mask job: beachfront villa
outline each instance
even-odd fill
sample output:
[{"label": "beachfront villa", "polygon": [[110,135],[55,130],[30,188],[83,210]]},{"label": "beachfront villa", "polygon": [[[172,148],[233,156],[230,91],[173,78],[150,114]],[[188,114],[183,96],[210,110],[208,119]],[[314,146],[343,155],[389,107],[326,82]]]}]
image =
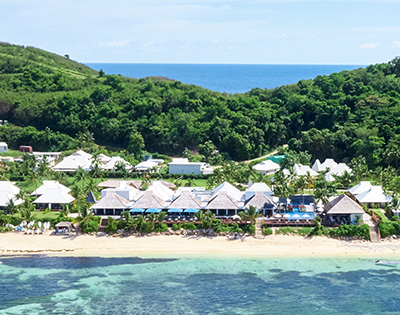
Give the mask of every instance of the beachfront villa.
[{"label": "beachfront villa", "polygon": [[382,186],[376,185],[378,186],[374,186],[368,181],[361,181],[360,183],[350,188],[348,192],[354,196],[361,204],[365,204],[369,207],[373,207],[375,205],[382,208],[393,199],[384,193]]},{"label": "beachfront villa", "polygon": [[14,183],[7,181],[0,181],[0,210],[5,210],[11,201],[16,205],[23,203],[23,200],[16,197],[20,191],[20,190]]},{"label": "beachfront villa", "polygon": [[[122,212],[127,210],[133,215],[153,213],[158,213],[164,210],[170,216],[176,217],[183,216],[190,216],[198,211],[211,212],[217,217],[223,218],[232,217],[252,206],[259,210],[262,215],[267,217],[271,217],[275,214],[276,204],[276,200],[270,187],[264,183],[249,183],[249,187],[245,191],[241,191],[226,181],[214,189],[208,191],[203,187],[180,187],[176,190],[170,189],[160,181],[154,181],[146,191],[140,191],[127,182],[120,182],[119,186],[102,190],[102,198],[94,204],[91,208],[96,215],[107,216],[112,215],[119,216]],[[290,196],[290,202],[282,214],[297,220],[314,218],[313,200],[312,196]]]},{"label": "beachfront villa", "polygon": [[47,180],[49,181],[43,181],[43,185],[36,189],[31,195],[38,198],[32,203],[36,204],[36,209],[40,210],[49,209],[54,210],[58,210],[62,209],[62,205],[69,204],[75,200],[70,194],[71,190],[67,187],[61,184],[57,181]]},{"label": "beachfront villa", "polygon": [[312,169],[316,172],[327,172],[325,175],[325,179],[330,182],[334,181],[336,180],[334,176],[343,176],[347,171],[350,175],[352,171],[353,170],[344,163],[339,163],[339,164],[332,159],[328,158],[322,163],[320,162],[318,158],[313,164]]},{"label": "beachfront villa", "polygon": [[361,205],[345,194],[344,194],[337,197],[324,205],[324,209],[323,224],[331,226],[337,226],[345,224],[351,224],[356,225],[360,222],[364,220],[365,212],[362,208]]},{"label": "beachfront villa", "polygon": [[[308,175],[314,177],[318,176],[318,173],[311,168],[310,166],[299,164],[295,164],[293,167],[294,174],[298,176],[306,176]],[[283,172],[286,176],[290,174],[289,170],[285,169],[284,168]]]}]

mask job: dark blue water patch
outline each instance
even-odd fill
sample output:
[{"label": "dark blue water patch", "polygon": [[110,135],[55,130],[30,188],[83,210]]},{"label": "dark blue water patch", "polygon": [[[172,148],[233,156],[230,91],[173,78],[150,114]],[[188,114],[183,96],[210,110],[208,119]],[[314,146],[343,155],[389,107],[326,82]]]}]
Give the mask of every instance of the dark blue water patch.
[{"label": "dark blue water patch", "polygon": [[177,259],[151,259],[135,257],[112,258],[96,257],[62,257],[64,258],[41,255],[32,255],[30,256],[2,256],[2,263],[5,265],[20,268],[33,268],[56,269],[73,269],[92,268],[131,264],[129,265],[153,263],[161,263],[173,261]]}]

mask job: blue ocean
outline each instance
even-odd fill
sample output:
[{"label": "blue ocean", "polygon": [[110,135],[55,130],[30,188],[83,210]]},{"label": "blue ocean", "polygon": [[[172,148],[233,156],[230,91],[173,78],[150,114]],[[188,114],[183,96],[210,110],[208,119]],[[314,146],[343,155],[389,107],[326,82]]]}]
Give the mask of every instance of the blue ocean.
[{"label": "blue ocean", "polygon": [[135,78],[142,78],[152,76],[159,76],[180,81],[184,83],[200,86],[210,90],[229,93],[242,93],[247,92],[253,88],[267,88],[271,89],[283,85],[296,83],[302,79],[312,79],[319,75],[327,75],[345,70],[352,70],[364,66],[356,65],[259,65],[237,64],[140,64],[130,63],[126,64],[120,63],[88,63],[86,64],[96,70],[103,69],[106,74],[120,74],[124,76]]},{"label": "blue ocean", "polygon": [[0,314],[219,314],[394,314],[400,314],[400,301],[398,294],[400,287],[400,269],[375,265],[373,259],[361,258],[307,258],[264,258],[260,259],[208,258],[181,258],[173,259],[159,258],[155,259],[130,257],[120,258],[31,256],[25,257],[2,257],[0,268]]}]

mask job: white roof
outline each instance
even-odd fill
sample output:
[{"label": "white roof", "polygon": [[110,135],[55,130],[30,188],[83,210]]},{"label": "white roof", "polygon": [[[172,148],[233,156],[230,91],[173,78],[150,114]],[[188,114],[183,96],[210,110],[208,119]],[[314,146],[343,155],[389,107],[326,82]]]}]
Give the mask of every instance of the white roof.
[{"label": "white roof", "polygon": [[304,176],[308,173],[312,176],[316,176],[319,174],[310,168],[312,167],[310,167],[305,165],[299,164],[295,164],[294,167],[294,171],[296,175],[300,176]]},{"label": "white roof", "polygon": [[170,165],[203,165],[206,163],[202,162],[188,162],[190,161],[186,158],[176,158],[172,160],[173,161],[167,164]]},{"label": "white roof", "polygon": [[241,191],[229,183],[227,182],[225,182],[223,183],[214,189],[213,193],[209,199],[210,200],[212,199],[221,192],[225,192],[231,197],[235,200],[240,201],[243,194]]},{"label": "white roof", "polygon": [[57,181],[51,180],[44,180],[43,183],[43,185],[36,189],[31,195],[41,195],[45,194],[47,190],[52,189],[57,189],[62,191],[66,193],[68,193],[72,190],[67,187],[61,184]]},{"label": "white roof", "polygon": [[264,183],[253,183],[251,186],[246,189],[246,191],[253,192],[259,191],[264,192],[270,192],[272,191],[270,187]]},{"label": "white roof", "polygon": [[52,188],[47,190],[46,191],[46,192],[35,200],[33,203],[51,203],[66,204],[70,203],[76,199],[67,193],[66,192],[56,188]]},{"label": "white roof", "polygon": [[382,187],[383,186],[372,186],[369,190],[357,195],[356,197],[359,202],[362,203],[386,203],[390,202],[392,198],[389,196],[384,194]]},{"label": "white roof", "polygon": [[135,166],[135,169],[138,170],[149,170],[158,165],[159,163],[152,161],[147,160],[147,161],[140,162],[140,163]]},{"label": "white roof", "polygon": [[16,199],[15,197],[20,191],[20,189],[12,183],[8,181],[0,181],[0,206],[4,206],[3,207],[7,206],[10,200],[13,200],[14,204],[17,205],[21,204],[24,201],[20,199]]},{"label": "white roof", "polygon": [[372,186],[370,182],[368,181],[361,181],[360,183],[352,187],[348,190],[351,194],[356,195],[363,193],[366,191],[368,191]]},{"label": "white roof", "polygon": [[330,174],[331,173],[338,176],[342,176],[346,171],[350,174],[352,171],[353,170],[344,163],[339,163],[336,167],[330,170]]},{"label": "white roof", "polygon": [[72,154],[72,156],[80,156],[88,160],[90,160],[92,157],[92,155],[84,151],[80,150],[78,150],[78,151]]},{"label": "white roof", "polygon": [[108,156],[102,153],[101,152],[98,156],[98,157],[103,164],[105,164],[111,160],[111,157]]},{"label": "white roof", "polygon": [[325,174],[325,177],[326,181],[331,182],[335,181],[335,179],[332,173],[333,172],[329,172]]},{"label": "white roof", "polygon": [[333,159],[329,158],[328,158],[321,164],[322,170],[326,170],[328,168],[331,170],[337,167],[338,165]]},{"label": "white roof", "polygon": [[90,167],[91,161],[90,163],[90,159],[86,159],[85,157],[78,155],[72,155],[66,157],[59,163],[52,168],[56,171],[74,171],[78,169],[80,167],[86,170]]},{"label": "white roof", "polygon": [[174,195],[174,191],[171,189],[167,187],[160,181],[153,181],[151,187],[150,185],[146,191],[150,191],[154,193],[155,195],[164,200],[171,200],[172,196]]},{"label": "white roof", "polygon": [[129,163],[122,158],[117,156],[118,157],[112,157],[109,161],[108,163],[103,166],[103,169],[108,170],[112,170],[114,169],[116,164],[120,162],[122,162],[125,166],[126,169],[131,169],[132,167]]},{"label": "white roof", "polygon": [[267,172],[271,171],[278,170],[280,169],[280,165],[270,160],[265,160],[260,163],[253,166],[252,168],[258,171],[262,171]]},{"label": "white roof", "polygon": [[323,171],[322,165],[321,164],[318,158],[314,163],[312,167],[313,170],[317,172]]},{"label": "white roof", "polygon": [[0,146],[7,146],[7,143],[4,142],[0,142]]}]

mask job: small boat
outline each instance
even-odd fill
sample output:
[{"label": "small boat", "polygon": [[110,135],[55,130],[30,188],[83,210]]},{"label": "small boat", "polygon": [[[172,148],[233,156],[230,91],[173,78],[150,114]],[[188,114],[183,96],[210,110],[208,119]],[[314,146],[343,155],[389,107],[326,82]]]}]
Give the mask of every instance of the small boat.
[{"label": "small boat", "polygon": [[387,261],[377,260],[375,262],[376,265],[382,265],[386,266],[395,267],[399,265],[400,265],[400,262]]}]

